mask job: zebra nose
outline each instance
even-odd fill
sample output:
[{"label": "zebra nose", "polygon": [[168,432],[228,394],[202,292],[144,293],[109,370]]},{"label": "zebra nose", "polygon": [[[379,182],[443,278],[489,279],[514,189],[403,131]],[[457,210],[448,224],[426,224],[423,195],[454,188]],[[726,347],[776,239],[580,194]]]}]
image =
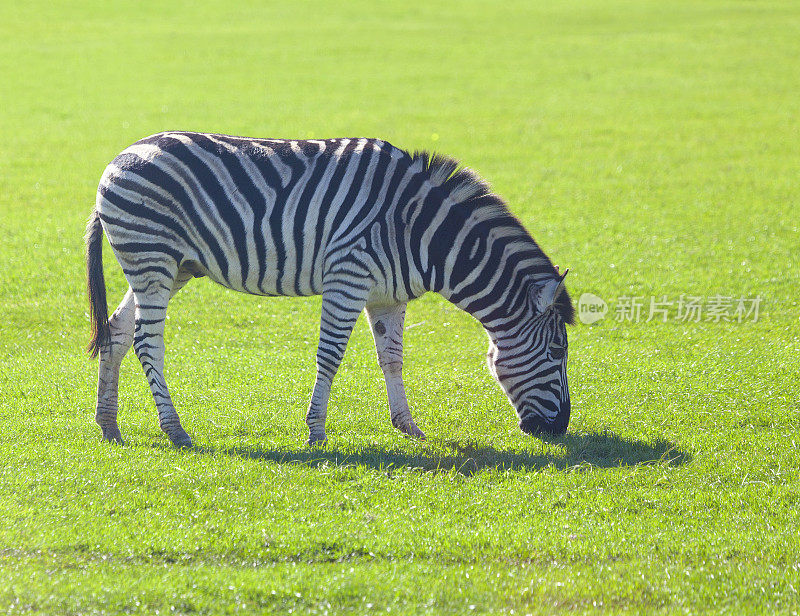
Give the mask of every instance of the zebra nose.
[{"label": "zebra nose", "polygon": [[538,415],[531,413],[520,421],[519,426],[524,433],[532,435],[540,434],[561,435],[566,433],[569,422],[571,410],[571,405],[568,397],[560,406],[559,411],[555,418],[549,421]]}]

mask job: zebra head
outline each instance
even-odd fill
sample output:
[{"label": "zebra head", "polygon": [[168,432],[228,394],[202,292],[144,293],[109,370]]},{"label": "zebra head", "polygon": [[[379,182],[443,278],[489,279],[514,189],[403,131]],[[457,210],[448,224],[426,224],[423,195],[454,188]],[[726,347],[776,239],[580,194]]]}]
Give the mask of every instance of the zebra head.
[{"label": "zebra head", "polygon": [[532,284],[526,298],[528,305],[527,316],[503,332],[491,332],[487,361],[490,371],[499,383],[517,412],[520,429],[527,434],[543,433],[562,434],[566,432],[570,416],[570,398],[567,379],[567,338],[566,325],[574,321],[574,310],[563,283],[565,275],[537,284]]}]

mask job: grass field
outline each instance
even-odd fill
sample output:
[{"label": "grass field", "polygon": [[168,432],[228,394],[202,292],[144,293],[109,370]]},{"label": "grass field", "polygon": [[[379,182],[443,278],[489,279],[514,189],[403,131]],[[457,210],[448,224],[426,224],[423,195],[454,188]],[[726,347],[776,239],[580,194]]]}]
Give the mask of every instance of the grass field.
[{"label": "grass field", "polygon": [[[796,614],[800,608],[800,405],[800,240],[800,5],[795,2],[593,2],[431,3],[209,3],[0,3],[0,613],[116,614],[341,613],[442,614],[665,613]],[[313,382],[320,299],[265,299],[231,293],[204,280],[191,283],[171,304],[167,330],[167,379],[195,449],[174,450],[159,430],[152,398],[133,353],[123,363],[120,422],[126,446],[102,444],[93,417],[97,365],[82,353],[88,337],[82,235],[101,171],[112,156],[139,137],[170,128],[273,137],[379,136],[407,149],[433,148],[458,157],[490,180],[556,263],[572,268],[568,281],[573,298],[592,292],[610,303],[606,319],[569,330],[573,420],[566,437],[538,439],[521,434],[512,409],[484,365],[486,338],[479,324],[436,296],[411,304],[407,318],[405,378],[415,417],[430,439],[423,443],[402,439],[389,423],[384,387],[366,322],[360,319],[333,389],[326,449],[307,450],[303,417]],[[758,320],[685,322],[676,317],[646,322],[650,296],[676,300],[681,296],[762,298]],[[110,302],[116,306],[126,286],[109,247],[104,250]],[[615,310],[623,296],[644,297],[643,319],[619,322]]]}]

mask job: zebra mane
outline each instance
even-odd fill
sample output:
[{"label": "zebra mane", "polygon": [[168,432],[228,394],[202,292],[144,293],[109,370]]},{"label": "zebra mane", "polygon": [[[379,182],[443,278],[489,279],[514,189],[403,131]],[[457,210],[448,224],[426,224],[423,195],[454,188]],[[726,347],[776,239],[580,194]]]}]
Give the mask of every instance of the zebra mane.
[{"label": "zebra mane", "polygon": [[502,208],[510,214],[510,212],[502,199],[493,193],[489,184],[470,168],[461,165],[459,160],[434,152],[422,151],[414,151],[411,156],[414,163],[418,163],[427,174],[431,183],[446,190],[452,200],[456,202],[463,202],[482,197],[493,197]]},{"label": "zebra mane", "polygon": [[[445,190],[452,201],[461,204],[469,204],[480,199],[481,207],[487,216],[506,218],[519,228],[521,239],[528,240],[534,244],[542,257],[541,267],[532,268],[529,273],[534,280],[559,275],[548,258],[515,215],[510,210],[504,200],[493,192],[490,185],[473,170],[461,165],[460,161],[448,156],[433,152],[416,150],[411,154],[412,164],[420,164],[422,171],[427,172],[430,183]],[[563,288],[556,299],[554,306],[565,323],[572,325],[575,320],[575,310],[567,290]]]}]

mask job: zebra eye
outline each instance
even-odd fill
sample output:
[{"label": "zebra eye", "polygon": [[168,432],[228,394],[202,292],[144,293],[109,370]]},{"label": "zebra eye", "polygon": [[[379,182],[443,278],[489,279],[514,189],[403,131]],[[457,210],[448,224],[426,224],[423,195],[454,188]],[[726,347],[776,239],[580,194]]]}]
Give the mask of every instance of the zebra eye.
[{"label": "zebra eye", "polygon": [[565,352],[565,347],[555,344],[550,345],[550,355],[552,359],[563,359]]}]

